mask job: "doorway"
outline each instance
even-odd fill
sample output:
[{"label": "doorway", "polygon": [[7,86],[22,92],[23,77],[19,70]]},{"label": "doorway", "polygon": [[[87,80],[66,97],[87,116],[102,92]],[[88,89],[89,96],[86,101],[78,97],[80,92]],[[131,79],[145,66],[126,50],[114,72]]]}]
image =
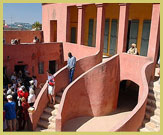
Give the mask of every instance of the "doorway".
[{"label": "doorway", "polygon": [[20,70],[21,70],[23,74],[25,73],[26,65],[15,65],[15,69],[14,69],[16,73],[17,75]]},{"label": "doorway", "polygon": [[57,42],[57,21],[55,20],[51,20],[50,23],[50,42]]},{"label": "doorway", "polygon": [[57,70],[57,65],[55,60],[51,60],[53,61],[49,61],[49,70],[53,75]]},{"label": "doorway", "polygon": [[119,93],[118,102],[117,109],[122,112],[128,111],[132,111],[134,109],[138,102],[139,86],[135,83],[129,80],[123,80],[123,82],[122,80],[120,84]]}]

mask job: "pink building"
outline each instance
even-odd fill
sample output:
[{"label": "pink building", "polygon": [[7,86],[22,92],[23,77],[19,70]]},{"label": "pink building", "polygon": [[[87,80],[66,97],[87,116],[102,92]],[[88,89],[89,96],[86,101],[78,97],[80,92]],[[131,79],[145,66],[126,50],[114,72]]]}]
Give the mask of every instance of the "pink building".
[{"label": "pink building", "polygon": [[[30,118],[32,125],[31,129],[41,131],[138,131],[142,124],[146,112],[146,108],[149,90],[149,84],[154,78],[155,66],[157,62],[159,52],[160,40],[160,3],[135,4],[123,3],[102,3],[80,4],[75,3],[71,4],[42,4],[42,14],[43,44],[49,44],[47,45],[32,45],[39,48],[41,56],[46,60],[53,56],[57,56],[58,61],[62,67],[67,60],[68,56],[67,55],[70,51],[77,59],[75,71],[74,81],[69,84],[68,74],[68,70],[66,66],[57,71],[54,75],[56,81],[56,85],[55,89],[56,93],[56,100],[57,104],[53,107],[48,105],[47,88],[46,83],[40,92],[34,105],[35,109],[34,113],[30,113]],[[138,55],[132,55],[126,53],[130,46],[133,42],[137,44]],[[89,127],[95,122],[98,124],[102,123],[106,126],[96,130]],[[44,52],[45,48],[50,50],[54,49],[52,53],[46,57]],[[58,50],[63,43],[63,59],[58,56],[62,56],[62,52]],[[109,56],[106,60],[103,59],[103,55]],[[100,118],[104,117],[97,122],[95,118]],[[6,46],[7,51],[10,46]],[[56,51],[59,55],[54,55]],[[107,123],[110,119],[112,123]],[[8,63],[4,61],[4,65]],[[124,100],[124,104],[120,102]],[[93,120],[92,124],[89,120]],[[130,103],[131,106],[126,105]],[[88,126],[83,126],[85,124]]]}]

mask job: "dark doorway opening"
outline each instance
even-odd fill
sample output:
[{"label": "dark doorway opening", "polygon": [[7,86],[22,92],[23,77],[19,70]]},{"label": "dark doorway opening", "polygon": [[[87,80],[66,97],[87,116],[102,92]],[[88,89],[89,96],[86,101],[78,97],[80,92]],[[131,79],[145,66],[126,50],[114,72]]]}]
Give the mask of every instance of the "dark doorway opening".
[{"label": "dark doorway opening", "polygon": [[17,75],[20,70],[21,70],[24,75],[25,71],[26,65],[15,65],[15,71]]},{"label": "dark doorway opening", "polygon": [[49,61],[49,70],[53,75],[56,71],[56,61],[54,59],[53,61]]},{"label": "dark doorway opening", "polygon": [[139,86],[135,83],[129,80],[123,80],[120,84],[119,94],[118,101],[117,109],[122,112],[128,111],[132,111],[134,109],[138,102]]}]

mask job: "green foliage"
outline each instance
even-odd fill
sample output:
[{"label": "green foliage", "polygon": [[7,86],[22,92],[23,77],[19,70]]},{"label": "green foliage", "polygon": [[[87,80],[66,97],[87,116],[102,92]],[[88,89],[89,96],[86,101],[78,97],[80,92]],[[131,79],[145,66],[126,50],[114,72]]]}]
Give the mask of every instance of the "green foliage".
[{"label": "green foliage", "polygon": [[41,30],[42,28],[42,24],[41,24],[37,21],[33,24],[32,25],[32,29],[37,30]]}]

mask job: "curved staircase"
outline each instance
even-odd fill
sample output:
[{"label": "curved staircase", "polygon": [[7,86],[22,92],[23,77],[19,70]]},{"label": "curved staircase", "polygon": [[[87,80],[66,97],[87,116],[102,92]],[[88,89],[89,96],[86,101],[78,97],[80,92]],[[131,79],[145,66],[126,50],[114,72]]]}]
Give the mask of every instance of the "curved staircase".
[{"label": "curved staircase", "polygon": [[157,70],[159,69],[156,69],[155,78],[157,78],[157,81],[150,82],[149,88],[149,92],[147,101],[146,112],[144,120],[142,125],[140,129],[138,130],[141,132],[155,132],[160,131],[160,86],[157,75]]},{"label": "curved staircase", "polygon": [[56,121],[56,117],[58,110],[61,99],[63,92],[59,92],[59,94],[58,92],[55,98],[55,105],[52,105],[48,104],[48,105],[44,110],[37,125],[37,127],[35,131],[48,132],[55,132],[56,130],[55,131]]}]

